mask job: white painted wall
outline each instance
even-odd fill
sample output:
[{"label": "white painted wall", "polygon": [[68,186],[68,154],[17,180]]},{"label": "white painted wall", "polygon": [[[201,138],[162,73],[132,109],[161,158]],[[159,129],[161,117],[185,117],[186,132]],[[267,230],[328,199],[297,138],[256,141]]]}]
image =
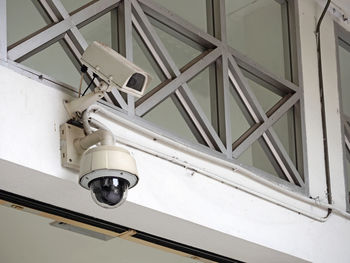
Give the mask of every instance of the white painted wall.
[{"label": "white painted wall", "polygon": [[[68,119],[62,104],[63,99],[69,99],[69,95],[58,89],[47,86],[13,71],[5,63],[0,69],[0,118],[1,122],[0,137],[0,188],[22,195],[157,235],[248,262],[349,262],[348,244],[350,240],[350,221],[333,213],[326,222],[322,223],[289,210],[273,203],[278,203],[321,217],[326,215],[327,211],[304,203],[281,193],[251,179],[239,171],[234,172],[229,167],[193,154],[189,154],[185,149],[175,148],[159,140],[155,142],[151,137],[145,136],[137,131],[107,119],[102,120],[114,131],[120,143],[138,142],[142,149],[129,147],[136,159],[141,178],[138,186],[132,190],[125,205],[116,210],[105,210],[95,205],[87,192],[77,185],[77,174],[60,166],[59,137],[58,126]],[[301,49],[304,85],[310,193],[313,198],[319,196],[321,202],[326,202],[319,96],[318,87],[316,51],[314,32],[316,20],[320,12],[318,5],[310,0],[299,1],[301,30]],[[327,51],[323,60],[324,64],[327,113],[329,124],[328,133],[332,139],[331,154],[331,171],[334,202],[336,206],[345,209],[344,179],[342,168],[340,124],[338,109],[337,79],[335,61],[335,47],[332,21],[326,17],[323,26],[323,46]],[[198,173],[191,176],[186,168],[147,153],[143,150],[151,149],[187,162],[248,191],[254,191],[257,195],[253,195]]]}]

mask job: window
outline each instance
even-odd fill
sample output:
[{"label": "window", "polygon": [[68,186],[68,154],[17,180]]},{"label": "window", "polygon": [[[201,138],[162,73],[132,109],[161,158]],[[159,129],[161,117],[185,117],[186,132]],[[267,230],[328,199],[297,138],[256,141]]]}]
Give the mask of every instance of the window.
[{"label": "window", "polygon": [[[106,96],[105,102],[125,114],[126,119],[131,113],[149,128],[150,124],[163,130],[162,134],[189,146],[226,159],[232,162],[252,168],[256,173],[269,179],[301,191],[305,189],[302,125],[302,92],[297,80],[297,59],[294,55],[294,37],[290,30],[294,17],[294,1],[263,0],[259,1],[227,0],[218,1],[200,0],[174,1],[170,0],[106,1],[53,1],[48,0],[26,3],[26,8],[22,8],[20,0],[7,1],[7,26],[9,34],[7,59],[41,76],[77,92],[80,80],[80,56],[88,44],[95,40],[104,42],[150,73],[154,77],[146,95],[139,99],[123,94],[116,90]],[[90,76],[84,77],[83,89],[91,80]],[[18,28],[19,23],[25,23],[25,29]],[[26,17],[26,22],[21,21],[21,17]],[[66,19],[73,21],[72,26]]]},{"label": "window", "polygon": [[345,177],[348,208],[350,204],[350,107],[349,103],[350,93],[350,79],[349,75],[350,61],[350,34],[346,32],[340,26],[336,26],[336,31],[338,35],[337,44],[338,42],[338,62],[340,97],[341,112],[343,131],[344,151],[344,155]]}]

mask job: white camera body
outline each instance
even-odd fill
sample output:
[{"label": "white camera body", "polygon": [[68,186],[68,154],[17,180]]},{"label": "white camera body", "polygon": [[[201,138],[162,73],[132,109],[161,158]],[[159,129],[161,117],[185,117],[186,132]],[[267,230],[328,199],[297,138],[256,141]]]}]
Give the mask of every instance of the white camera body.
[{"label": "white camera body", "polygon": [[140,68],[109,47],[98,42],[95,41],[89,45],[83,54],[81,59],[82,63],[90,69],[109,85],[117,88],[122,91],[135,96],[140,97],[144,94],[146,87],[151,83],[151,76]]}]

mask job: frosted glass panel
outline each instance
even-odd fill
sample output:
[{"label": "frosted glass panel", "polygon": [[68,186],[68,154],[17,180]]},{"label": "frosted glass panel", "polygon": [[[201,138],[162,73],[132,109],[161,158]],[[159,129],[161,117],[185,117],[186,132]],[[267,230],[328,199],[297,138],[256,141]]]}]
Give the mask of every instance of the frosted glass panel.
[{"label": "frosted glass panel", "polygon": [[281,1],[269,0],[225,0],[226,10],[226,19],[227,35],[228,41],[231,46],[252,59],[274,73],[284,78],[290,79],[289,51],[287,26],[287,2],[280,4]]},{"label": "frosted glass panel", "polygon": [[156,2],[172,12],[186,20],[204,31],[207,31],[206,0],[152,0]]},{"label": "frosted glass panel", "polygon": [[350,98],[350,76],[349,72],[350,66],[350,46],[345,43],[342,44],[347,47],[348,45],[349,49],[345,49],[343,46],[339,46],[339,54],[340,76],[341,80],[340,78],[341,91],[342,109],[344,113],[348,116],[350,116],[350,102],[349,104]]},{"label": "frosted glass panel", "polygon": [[47,24],[31,0],[10,0],[6,2],[7,10],[7,18],[8,28],[7,35],[8,45],[14,44],[16,42],[22,39],[48,25]]}]

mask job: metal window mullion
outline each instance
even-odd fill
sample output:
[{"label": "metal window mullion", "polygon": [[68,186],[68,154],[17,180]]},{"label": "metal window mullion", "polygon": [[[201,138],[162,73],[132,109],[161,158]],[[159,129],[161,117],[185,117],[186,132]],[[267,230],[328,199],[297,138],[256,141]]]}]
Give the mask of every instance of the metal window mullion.
[{"label": "metal window mullion", "polygon": [[[228,149],[232,149],[232,138],[230,120],[226,115],[230,112],[226,110],[225,95],[225,86],[228,82],[227,70],[223,64],[228,62],[223,60],[228,58],[224,54],[221,59],[217,60],[213,66],[209,68],[210,88],[210,104],[211,108],[212,122],[220,137]],[[225,5],[224,1],[219,1],[207,0],[207,18],[208,32],[221,41],[225,46],[226,42],[226,26]],[[232,155],[227,152],[227,155],[230,159]],[[225,125],[229,123],[229,127]]]},{"label": "metal window mullion", "polygon": [[192,120],[197,124],[197,128],[200,130],[203,137],[210,148],[215,148],[219,150],[224,153],[227,151],[224,145],[210,123],[202,109],[190,90],[187,85],[183,84],[176,92],[177,96],[179,93],[183,99],[182,102],[186,109],[192,116]]},{"label": "metal window mullion", "polygon": [[297,93],[288,98],[288,100],[275,111],[272,114],[272,115],[257,128],[235,148],[233,152],[233,156],[234,158],[238,158],[243,152],[249,148],[251,144],[255,141],[270,127],[284,114],[298,101],[300,97],[300,93]]},{"label": "metal window mullion", "polygon": [[[226,154],[227,158],[232,159],[232,139],[230,103],[229,97],[230,95],[230,86],[228,72],[229,72],[228,61],[228,55],[225,48],[225,50],[222,55],[221,60],[221,65],[216,62],[217,91],[217,95],[218,125],[220,136],[225,143],[227,149]],[[212,15],[213,15],[214,31],[214,36],[219,39],[226,45],[227,43],[226,19],[225,2],[224,0],[220,1],[214,1],[212,2],[213,6]]]},{"label": "metal window mullion", "polygon": [[[112,23],[112,29],[113,31],[117,30],[118,34],[118,52],[122,54],[124,57],[130,61],[133,61],[133,54],[132,21],[131,0],[125,0],[119,5],[117,13],[112,15],[117,15],[117,29],[114,23]],[[127,94],[127,109],[129,116],[135,115],[135,98],[132,94]]]},{"label": "metal window mullion", "polygon": [[[300,18],[298,9],[299,1],[286,0],[288,7],[289,25],[290,51],[292,82],[299,86],[299,89],[303,89],[302,69],[301,60],[301,52],[300,29]],[[306,187],[308,186],[308,176],[306,176],[308,169],[307,155],[305,154],[307,151],[305,127],[304,100],[304,96],[301,96],[299,103],[294,106],[294,123],[296,138],[296,153],[297,167],[299,171],[303,171],[302,175],[304,179]],[[307,194],[309,188],[305,188]]]},{"label": "metal window mullion", "polygon": [[[174,62],[156,33],[145,14],[143,12],[141,8],[136,1],[132,1],[135,12],[133,18],[133,23],[147,47],[167,78],[172,78],[172,76],[179,76],[181,73]],[[198,103],[195,99],[187,85],[183,83],[182,87],[174,92],[185,111],[192,121],[192,125],[194,124],[198,130],[201,136],[210,148],[217,148],[222,151],[225,151],[225,148],[215,131],[212,127]]]},{"label": "metal window mullion", "polygon": [[63,37],[67,30],[73,26],[73,25],[70,19],[67,19],[58,23],[39,33],[27,40],[14,47],[8,51],[8,59],[14,61],[19,62],[24,60],[30,56],[33,55],[49,46]]},{"label": "metal window mullion", "polygon": [[206,48],[213,48],[221,45],[221,42],[217,39],[209,34],[194,26],[190,23],[175,14],[170,12],[158,4],[152,1],[146,0],[139,0],[140,3],[144,12],[153,17],[157,20],[175,30],[175,32],[179,32],[188,38]]},{"label": "metal window mullion", "polygon": [[272,84],[270,85],[274,87],[280,92],[282,92],[286,94],[293,92],[291,93],[297,92],[300,88],[293,83],[278,76],[266,70],[260,65],[255,62],[251,59],[231,47],[228,47],[229,51],[233,56],[237,62],[238,65],[246,70],[252,74],[263,80],[267,83]]},{"label": "metal window mullion", "polygon": [[225,122],[225,126],[226,146],[227,150],[226,154],[228,158],[232,158],[232,145],[233,141],[232,140],[231,119],[230,102],[229,98],[230,94],[230,89],[228,71],[229,71],[228,64],[228,56],[226,52],[224,52],[222,56],[222,75],[223,93],[224,97],[223,98]]},{"label": "metal window mullion", "polygon": [[166,61],[162,60],[160,56],[159,52],[156,51],[156,49],[152,43],[150,39],[134,16],[132,16],[132,22],[134,27],[150,53],[158,66],[159,66],[160,70],[167,80],[169,80],[173,78],[173,77],[165,64]]},{"label": "metal window mullion", "polygon": [[113,30],[117,30],[118,32],[118,52],[124,56],[127,60],[133,61],[133,49],[132,26],[132,20],[131,1],[129,0],[125,0],[119,5],[117,14],[118,22],[118,28],[113,28]]},{"label": "metal window mullion", "polygon": [[226,20],[225,1],[223,0],[213,0],[212,3],[213,8],[212,9],[213,18],[214,26],[214,36],[222,42],[227,44],[227,37],[226,24]]},{"label": "metal window mullion", "polygon": [[0,0],[0,59],[6,61],[7,61],[7,15],[6,0]]},{"label": "metal window mullion", "polygon": [[285,73],[285,77],[293,82],[292,67],[291,60],[292,62],[292,55],[291,46],[292,48],[290,29],[290,15],[288,2],[284,0],[282,0],[280,4],[281,5],[282,21],[283,46],[284,56],[284,62],[285,68],[284,66]]},{"label": "metal window mullion", "polygon": [[[268,119],[266,114],[263,110],[260,104],[244,78],[232,56],[229,57],[231,67],[233,68],[237,78],[234,78],[233,74],[230,71],[230,78],[235,87],[236,84],[244,96],[243,102],[245,103],[253,118],[256,123],[261,121],[266,122]],[[285,150],[278,137],[274,132],[273,128],[269,128],[267,134],[264,138],[267,144],[270,148],[276,160],[285,174],[288,179],[293,178],[297,181],[301,187],[304,184],[302,179],[299,174],[299,173],[291,160],[289,155]],[[242,89],[238,83],[240,80],[240,84],[245,88]]]},{"label": "metal window mullion", "polygon": [[40,31],[36,34],[28,39],[17,45],[8,51],[8,58],[13,61],[17,61],[25,59],[25,57],[34,54],[39,51],[45,48],[54,42],[63,37],[64,34],[70,29],[81,24],[90,22],[100,16],[107,12],[112,8],[116,7],[120,0],[101,0],[94,3],[82,10],[62,21],[52,25],[46,29],[42,31]]},{"label": "metal window mullion", "polygon": [[[76,26],[70,29],[63,37],[65,44],[61,43],[62,47],[78,71],[80,72],[81,63],[80,62],[81,55],[88,45],[86,41]],[[51,22],[58,23],[62,19],[66,19],[70,16],[62,4],[60,0],[39,0],[39,2],[36,2],[36,6],[44,18],[47,22]],[[89,83],[93,77],[92,75],[92,71],[89,70],[84,76],[85,81]],[[113,103],[113,102],[109,95],[106,94],[105,98],[109,103]],[[95,79],[94,82],[95,86],[99,84],[98,80]],[[40,3],[40,6],[37,4]]]},{"label": "metal window mullion", "polygon": [[[67,32],[69,40],[65,37],[66,44],[67,42],[69,47],[75,56],[76,60],[80,61],[81,56],[84,51],[88,46],[87,42],[77,27],[78,26],[74,26]],[[104,97],[107,102],[114,104],[118,103],[122,109],[126,110],[127,106],[123,98],[118,90],[112,88],[112,92],[106,93]],[[61,17],[65,19],[70,16],[64,7],[60,0],[50,0]],[[93,74],[91,70],[88,70],[87,75],[83,75],[85,76],[87,83],[93,79]],[[94,81],[95,86],[99,85],[99,82],[96,78]],[[80,71],[80,62],[77,66],[78,71]],[[91,89],[95,89],[92,86]]]},{"label": "metal window mullion", "polygon": [[[267,158],[270,162],[274,169],[277,173],[278,177],[290,183],[294,184],[293,180],[289,174],[288,172],[283,170],[283,167],[280,166],[281,161],[275,149],[269,140],[266,135],[266,133],[262,133],[264,134],[256,141],[259,143]],[[254,153],[253,151],[253,155],[254,157]]]},{"label": "metal window mullion", "polygon": [[137,1],[132,0],[133,10],[134,8],[133,23],[138,26],[138,28],[142,29],[143,35],[149,42],[153,49],[154,48],[155,52],[166,68],[166,71],[170,73],[171,76],[176,76],[176,73],[180,73],[174,62],[162,42],[159,38],[153,27],[143,11]]},{"label": "metal window mullion", "polygon": [[177,106],[182,116],[185,120],[188,125],[198,141],[208,145],[209,148],[214,149],[215,149],[215,147],[212,143],[210,139],[207,135],[198,119],[196,117],[192,107],[187,102],[180,90],[180,88],[179,88],[169,97],[176,97],[178,102],[176,106]]},{"label": "metal window mullion", "polygon": [[76,13],[72,14],[71,18],[72,18],[73,23],[79,28],[83,27],[84,25],[88,24],[93,21],[100,17],[109,12],[120,4],[121,0],[100,0],[98,1],[92,1],[91,4]]},{"label": "metal window mullion", "polygon": [[[286,152],[283,146],[280,142],[278,137],[275,133],[272,128],[268,128],[267,135],[264,135],[264,139],[267,144],[280,167],[285,174],[288,179],[295,178],[299,185],[303,186],[303,181],[300,176],[299,173],[292,162],[289,156]],[[251,91],[248,85],[244,86],[245,94],[243,94],[242,90],[233,76],[231,72],[229,72],[230,78],[234,85],[237,91],[240,95],[242,100],[253,118],[255,122],[267,121],[267,117],[265,113],[262,109],[254,94]],[[255,106],[254,108],[259,110],[254,111],[251,105]]]},{"label": "metal window mullion", "polygon": [[[69,16],[68,12],[64,8],[60,1],[52,0],[39,0],[41,6],[36,6],[46,21],[49,18],[50,22],[58,23],[62,19],[68,18]],[[87,46],[85,39],[81,36],[79,37],[83,39],[78,42],[74,42],[72,38],[74,35],[65,34],[63,38],[66,44],[67,45],[61,45],[78,71],[80,72],[80,68],[81,66],[79,62],[81,55],[83,51]],[[90,82],[92,78],[92,71],[88,72],[89,75],[84,75],[85,81]],[[40,10],[44,9],[45,13]],[[76,27],[73,27],[79,32]],[[98,84],[95,82],[96,86]]]},{"label": "metal window mullion", "polygon": [[271,126],[266,132],[264,138],[265,142],[269,145],[270,149],[274,149],[273,152],[276,160],[280,166],[285,175],[291,183],[296,183],[300,186],[302,187],[304,186],[304,182],[294,164],[285,149],[274,130]]},{"label": "metal window mullion", "polygon": [[[79,61],[82,53],[87,47],[87,43],[84,38],[76,27],[72,27],[72,29],[68,31],[63,38],[73,54],[76,59],[71,59],[76,68],[80,71],[80,65],[81,64],[77,65],[76,61]],[[58,23],[61,19],[65,19],[69,18],[69,15],[59,0],[39,0],[42,7],[38,6],[39,11],[43,8],[46,13],[42,15],[46,21],[47,14],[50,22]]]},{"label": "metal window mullion", "polygon": [[[233,87],[233,89],[231,89],[230,88],[231,96],[234,96],[233,90],[234,89],[237,93],[242,102],[243,105],[248,112],[249,116],[245,116],[248,121],[252,118],[255,124],[259,123],[264,120],[260,116],[260,120],[258,116],[255,112],[251,104],[248,99],[246,94],[247,90],[241,88],[241,87],[233,76],[230,70],[229,71],[228,76],[229,74],[229,79],[232,83]],[[246,115],[244,110],[243,109],[243,114]]]},{"label": "metal window mullion", "polygon": [[207,54],[183,72],[176,78],[172,80],[163,87],[155,92],[152,96],[148,98],[136,108],[136,113],[138,116],[142,116],[150,110],[156,105],[165,99],[171,94],[179,87],[191,79],[205,68],[218,59],[222,52],[221,48],[216,48]]},{"label": "metal window mullion", "polygon": [[182,95],[178,93],[178,89],[175,93],[169,96],[175,105],[181,115],[185,121],[192,133],[196,139],[200,144],[207,145],[211,148],[213,149],[213,147],[207,143],[208,139],[208,138],[202,136],[203,132],[197,127],[196,123],[194,123],[190,114],[193,114],[187,109],[186,111],[185,106],[187,105],[180,101],[183,100]]},{"label": "metal window mullion", "polygon": [[[210,141],[208,137],[195,118],[193,113],[186,102],[179,90],[177,89],[170,97],[184,119],[193,134],[196,138],[199,143],[208,145],[210,148],[214,148]],[[137,19],[132,15],[132,22],[136,30],[149,51],[164,75],[169,81],[172,77],[168,69],[169,66],[165,65],[166,61],[163,61],[151,41],[152,35],[144,33],[147,28],[143,29]],[[154,45],[155,43],[154,39],[153,41]]]},{"label": "metal window mullion", "polygon": [[245,105],[250,113],[253,119],[257,124],[265,120],[264,116],[266,115],[255,95],[251,89],[246,79],[232,55],[229,55],[228,58],[230,71],[229,72],[229,77],[234,86],[239,94],[242,94],[242,100]]}]

